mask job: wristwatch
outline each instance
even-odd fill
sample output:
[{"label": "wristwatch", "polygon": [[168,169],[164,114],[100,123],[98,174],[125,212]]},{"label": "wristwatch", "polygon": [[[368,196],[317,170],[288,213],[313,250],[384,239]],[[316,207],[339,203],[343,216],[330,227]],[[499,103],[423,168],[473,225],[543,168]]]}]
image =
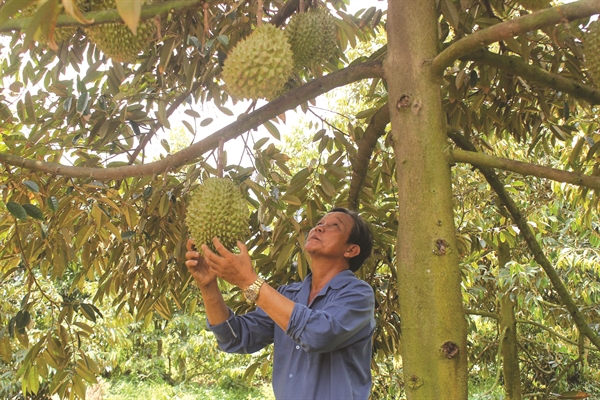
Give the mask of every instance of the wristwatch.
[{"label": "wristwatch", "polygon": [[245,297],[248,304],[252,305],[257,299],[259,295],[259,292],[261,287],[265,282],[262,278],[258,277],[247,289],[243,290],[243,293]]}]

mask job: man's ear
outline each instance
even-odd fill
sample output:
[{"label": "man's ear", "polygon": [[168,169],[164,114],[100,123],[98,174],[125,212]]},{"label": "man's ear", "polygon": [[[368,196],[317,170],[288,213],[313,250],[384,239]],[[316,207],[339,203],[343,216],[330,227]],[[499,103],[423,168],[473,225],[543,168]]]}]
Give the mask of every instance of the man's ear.
[{"label": "man's ear", "polygon": [[360,254],[360,246],[359,246],[356,244],[350,244],[350,245],[346,251],[345,250],[344,256],[347,258],[352,258]]}]

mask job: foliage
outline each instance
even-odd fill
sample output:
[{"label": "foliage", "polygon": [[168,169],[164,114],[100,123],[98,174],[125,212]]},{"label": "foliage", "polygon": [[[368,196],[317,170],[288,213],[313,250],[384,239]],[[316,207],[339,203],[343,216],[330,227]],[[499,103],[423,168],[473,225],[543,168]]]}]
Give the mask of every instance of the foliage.
[{"label": "foliage", "polygon": [[[250,2],[180,0],[150,4],[137,13],[134,8],[93,15],[95,23],[158,17],[161,34],[130,64],[107,59],[84,34],[85,17],[67,8],[75,3],[52,1],[40,4],[31,18],[24,8],[35,2],[1,1],[0,82],[0,292],[5,300],[0,307],[0,396],[56,394],[80,399],[101,374],[128,375],[132,382],[183,383],[219,374],[221,385],[246,385],[252,379],[265,379],[269,373],[269,349],[244,361],[218,352],[204,327],[200,300],[183,263],[187,197],[200,181],[217,174],[218,144],[242,135],[249,163],[225,162],[224,174],[240,185],[251,211],[249,246],[256,270],[274,286],[304,279],[311,266],[303,251],[305,234],[328,208],[356,204],[371,225],[377,242],[373,256],[359,274],[375,288],[377,328],[374,340],[374,399],[402,395],[408,368],[398,354],[402,352],[400,304],[416,302],[401,295],[398,278],[397,234],[429,228],[399,225],[398,217],[412,211],[399,205],[399,185],[417,177],[403,175],[396,164],[403,126],[388,127],[389,76],[383,77],[381,64],[388,51],[386,11],[373,7],[348,13],[346,0],[327,0],[338,28],[336,53],[323,64],[297,71],[287,84],[289,92],[265,105],[234,103],[225,89],[220,75],[226,55],[255,28],[262,11],[266,20],[281,28],[295,11],[298,1],[265,0],[261,8]],[[598,253],[597,195],[595,189],[540,180],[533,163],[590,177],[598,176],[599,91],[591,85],[582,50],[591,15],[600,11],[588,0],[561,9],[561,20],[551,25],[552,10],[531,14],[511,0],[440,0],[438,10],[438,55],[424,64],[434,69],[451,140],[457,132],[483,154],[530,162],[527,178],[507,170],[497,172],[506,190],[521,211],[548,261],[567,287],[567,297],[553,284],[532,251],[509,208],[472,167],[457,161],[460,140],[446,141],[437,156],[453,160],[454,225],[456,229],[457,272],[462,275],[462,298],[468,317],[468,366],[473,385],[499,393],[500,305],[504,295],[514,300],[523,391],[529,394],[581,390],[598,395],[600,356],[566,306],[573,299],[584,321],[600,321]],[[286,135],[286,109],[296,108],[319,117]],[[203,107],[210,103],[225,117],[240,113],[238,120],[208,136],[204,134],[214,122]],[[341,85],[333,114],[322,114],[315,97]],[[167,154],[158,156],[149,147],[162,129],[182,132],[173,115],[185,115],[180,122],[187,131],[159,141]],[[236,288],[224,285],[229,306],[239,313],[249,310]],[[60,44],[52,41],[54,26],[79,25],[76,34]],[[501,242],[510,245],[511,261],[499,266],[498,253]],[[253,130],[263,125],[274,140],[254,137]],[[427,327],[434,331],[437,322],[421,309]],[[600,335],[600,325],[590,322],[592,332]],[[249,366],[242,372],[232,366]]]}]

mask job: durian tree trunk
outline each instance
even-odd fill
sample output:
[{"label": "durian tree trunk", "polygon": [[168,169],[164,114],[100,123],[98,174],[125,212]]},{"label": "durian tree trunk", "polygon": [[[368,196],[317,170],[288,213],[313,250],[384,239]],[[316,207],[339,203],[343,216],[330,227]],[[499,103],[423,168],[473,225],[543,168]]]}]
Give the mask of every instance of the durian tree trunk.
[{"label": "durian tree trunk", "polygon": [[461,282],[455,238],[451,184],[451,169],[446,155],[447,141],[445,119],[441,99],[441,77],[431,72],[431,61],[436,54],[437,24],[436,0],[394,0],[388,2],[388,53],[385,66],[389,95],[390,112],[398,181],[399,223],[397,251],[403,370],[407,399],[467,399],[467,359],[466,338],[467,326],[462,303]]},{"label": "durian tree trunk", "polygon": [[[517,331],[516,320],[514,311],[515,307],[515,302],[510,298],[509,287],[501,287],[500,291],[502,294],[500,300],[500,321],[499,326],[500,332],[504,332],[501,353],[503,370],[504,386],[504,390],[507,400],[521,400],[522,396],[520,378],[520,374],[518,352]],[[498,255],[499,265],[502,269],[510,260],[510,246],[506,243],[501,243],[498,250]]]}]

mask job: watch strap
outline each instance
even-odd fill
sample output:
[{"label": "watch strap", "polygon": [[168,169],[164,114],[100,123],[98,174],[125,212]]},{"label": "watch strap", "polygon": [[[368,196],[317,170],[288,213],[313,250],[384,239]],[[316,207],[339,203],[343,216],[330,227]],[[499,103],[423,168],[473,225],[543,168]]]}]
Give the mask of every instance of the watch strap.
[{"label": "watch strap", "polygon": [[265,283],[264,279],[263,279],[259,277],[246,289],[242,291],[245,297],[248,304],[252,304],[257,300],[261,286]]}]

